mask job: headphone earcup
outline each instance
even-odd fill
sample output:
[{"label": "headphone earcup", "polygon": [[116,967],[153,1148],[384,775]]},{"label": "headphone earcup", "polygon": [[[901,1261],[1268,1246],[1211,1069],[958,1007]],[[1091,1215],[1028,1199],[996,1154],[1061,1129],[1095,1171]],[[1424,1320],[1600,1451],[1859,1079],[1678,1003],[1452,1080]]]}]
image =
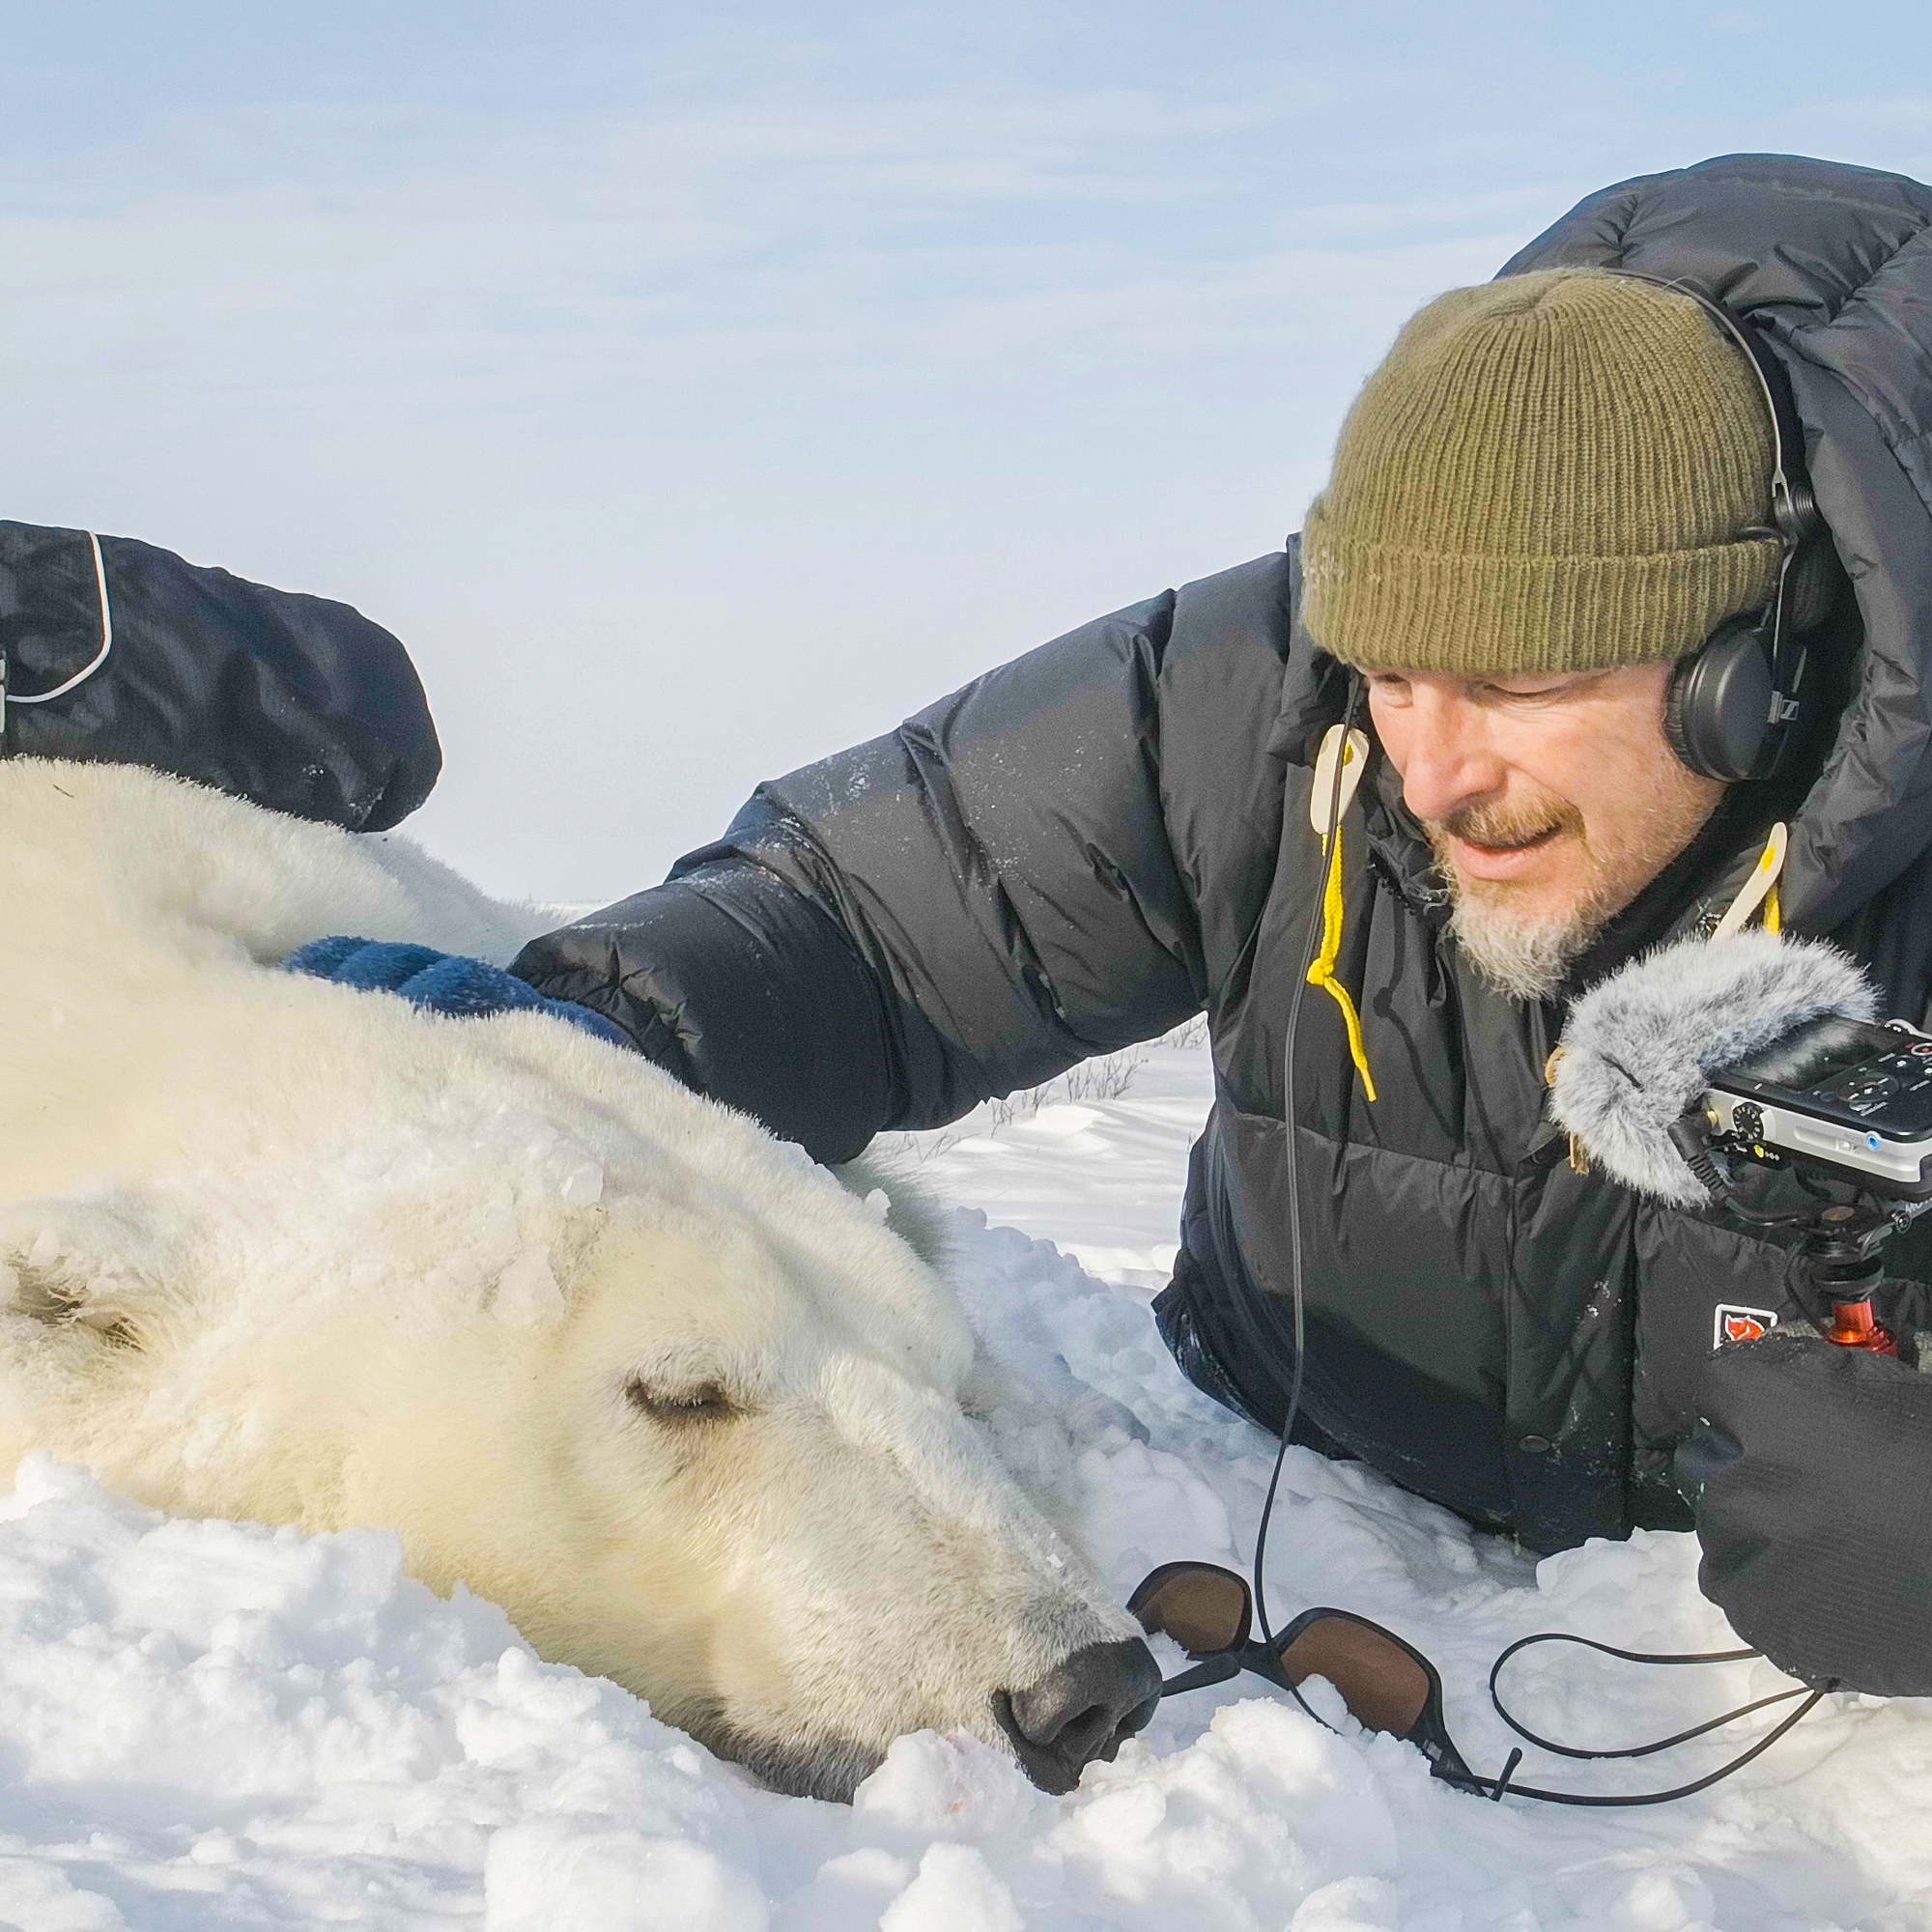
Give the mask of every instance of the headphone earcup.
[{"label": "headphone earcup", "polygon": [[1667,740],[1681,762],[1698,775],[1729,783],[1750,778],[1762,754],[1769,730],[1773,690],[1772,671],[1760,616],[1745,616],[1727,621],[1675,668],[1666,696],[1664,722]]}]

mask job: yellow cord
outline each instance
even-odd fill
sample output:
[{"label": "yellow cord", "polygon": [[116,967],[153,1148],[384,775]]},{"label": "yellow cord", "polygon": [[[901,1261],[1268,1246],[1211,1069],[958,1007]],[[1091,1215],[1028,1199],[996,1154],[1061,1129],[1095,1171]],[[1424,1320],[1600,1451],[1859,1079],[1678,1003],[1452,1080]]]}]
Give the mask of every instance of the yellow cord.
[{"label": "yellow cord", "polygon": [[[1350,1057],[1368,1100],[1373,1103],[1378,1095],[1367,1059],[1359,1018],[1353,1001],[1334,972],[1343,938],[1345,908],[1343,882],[1343,831],[1339,822],[1332,828],[1330,861],[1323,895],[1323,930],[1321,953],[1307,972],[1308,982],[1326,991],[1339,1007],[1345,1025]],[[1764,929],[1775,934],[1782,930],[1781,907],[1777,885],[1775,879],[1762,901],[1762,923]],[[1759,867],[1768,868],[1777,859],[1774,840],[1768,840]]]},{"label": "yellow cord", "polygon": [[1368,1100],[1374,1102],[1377,1095],[1364,1047],[1358,1015],[1350,994],[1333,974],[1343,937],[1344,911],[1342,828],[1338,820],[1331,833],[1331,857],[1323,898],[1323,936],[1321,953],[1307,973],[1308,983],[1325,989],[1339,1006],[1346,1027],[1350,1056]]},{"label": "yellow cord", "polygon": [[[1334,975],[1343,938],[1345,908],[1343,882],[1343,831],[1339,821],[1332,830],[1330,860],[1323,895],[1323,930],[1321,953],[1308,970],[1308,983],[1324,989],[1337,1003],[1344,1020],[1350,1057],[1368,1100],[1373,1103],[1378,1095],[1367,1059],[1359,1018],[1350,994]],[[1777,885],[1774,879],[1762,903],[1763,929],[1776,934],[1781,930],[1781,908]],[[1768,867],[1776,860],[1775,843],[1769,840],[1759,866]]]}]

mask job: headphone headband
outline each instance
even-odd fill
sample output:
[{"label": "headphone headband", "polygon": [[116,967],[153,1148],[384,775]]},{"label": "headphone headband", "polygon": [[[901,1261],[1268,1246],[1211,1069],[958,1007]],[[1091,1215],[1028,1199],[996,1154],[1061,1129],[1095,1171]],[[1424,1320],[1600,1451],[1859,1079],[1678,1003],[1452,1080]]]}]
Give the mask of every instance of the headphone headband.
[{"label": "headphone headband", "polygon": [[[1726,625],[1678,668],[1667,723],[1673,746],[1693,770],[1724,780],[1769,777],[1777,769],[1798,719],[1806,654],[1792,619],[1796,563],[1804,547],[1827,534],[1804,464],[1803,432],[1787,372],[1752,324],[1695,283],[1620,268],[1608,270],[1689,298],[1746,357],[1756,376],[1771,417],[1774,439],[1772,512],[1781,553],[1770,611],[1754,625]],[[1717,649],[1726,636],[1746,627],[1754,641],[1747,648]],[[1740,704],[1752,716],[1737,715]]]},{"label": "headphone headband", "polygon": [[1773,512],[1777,530],[1788,549],[1823,533],[1824,527],[1804,463],[1803,434],[1786,369],[1765,345],[1758,328],[1704,289],[1690,282],[1620,268],[1608,271],[1689,297],[1746,356],[1757,377],[1774,429]]}]

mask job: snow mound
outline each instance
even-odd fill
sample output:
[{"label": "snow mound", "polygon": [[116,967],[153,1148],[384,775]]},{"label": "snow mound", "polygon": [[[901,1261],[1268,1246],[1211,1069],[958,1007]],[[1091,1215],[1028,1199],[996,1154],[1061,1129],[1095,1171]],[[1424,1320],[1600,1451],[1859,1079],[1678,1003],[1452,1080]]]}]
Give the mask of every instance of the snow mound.
[{"label": "snow mound", "polygon": [[0,1918],[39,1930],[321,1923],[440,1924],[466,1899],[491,1928],[644,1928],[675,1918],[689,1932],[738,1932],[769,1922],[763,1892],[746,1871],[753,1860],[743,1782],[613,1685],[538,1662],[496,1608],[465,1594],[445,1603],[403,1574],[396,1539],[371,1530],[307,1538],[287,1528],[167,1519],[101,1492],[84,1473],[33,1457],[0,1518]]}]

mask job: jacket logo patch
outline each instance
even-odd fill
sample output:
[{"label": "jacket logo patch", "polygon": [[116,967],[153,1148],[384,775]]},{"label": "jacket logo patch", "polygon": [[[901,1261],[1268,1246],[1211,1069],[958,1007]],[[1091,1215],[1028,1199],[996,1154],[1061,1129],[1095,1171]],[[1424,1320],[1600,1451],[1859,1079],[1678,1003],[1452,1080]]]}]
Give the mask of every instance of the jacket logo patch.
[{"label": "jacket logo patch", "polygon": [[1719,1304],[1715,1311],[1713,1348],[1761,1339],[1777,1325],[1778,1318],[1775,1311],[1731,1304]]}]

